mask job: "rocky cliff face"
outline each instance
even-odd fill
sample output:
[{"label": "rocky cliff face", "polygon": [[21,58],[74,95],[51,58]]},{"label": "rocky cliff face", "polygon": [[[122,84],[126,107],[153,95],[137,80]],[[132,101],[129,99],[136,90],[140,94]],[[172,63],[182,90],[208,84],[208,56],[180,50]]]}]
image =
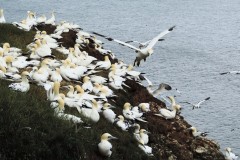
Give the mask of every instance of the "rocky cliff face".
[{"label": "rocky cliff face", "polygon": [[[112,142],[113,146],[113,154],[110,159],[148,159],[171,160],[225,160],[224,156],[221,152],[219,146],[213,141],[203,137],[194,137],[190,131],[186,129],[192,126],[184,120],[184,117],[179,114],[173,119],[167,120],[161,117],[155,116],[160,108],[166,108],[163,102],[155,98],[148,92],[146,88],[133,80],[128,80],[124,83],[131,88],[125,87],[126,92],[119,90],[113,90],[117,97],[113,99],[109,99],[109,103],[117,107],[114,111],[118,114],[122,114],[122,107],[126,101],[134,106],[144,102],[149,103],[151,111],[144,114],[147,123],[139,122],[140,126],[150,132],[148,145],[153,148],[153,152],[154,156],[149,157],[143,153],[137,146],[137,144],[132,137],[132,128],[127,131],[123,131],[116,127],[106,122],[103,118],[97,123],[91,125],[92,131],[86,131],[91,138],[83,137],[81,139],[81,149],[72,149],[73,152],[79,151],[79,157],[83,159],[106,159],[100,155],[97,149],[97,144],[99,141],[100,133],[107,131],[119,138],[119,141]],[[75,41],[77,37],[75,31],[70,30],[68,33],[62,33],[63,38],[59,40],[65,48],[74,47]],[[81,48],[90,55],[95,57],[99,60],[103,60],[104,56],[94,49],[93,41]],[[45,30],[49,35],[55,30],[55,26],[47,25],[40,25],[36,27],[40,30]],[[102,72],[98,74],[106,77],[109,72]],[[110,59],[112,63],[117,62],[117,59]],[[91,147],[87,148],[91,142]],[[78,158],[69,158],[73,160]],[[70,153],[72,151],[68,148]],[[58,56],[57,52],[54,53]],[[82,125],[77,127],[83,127]]]}]

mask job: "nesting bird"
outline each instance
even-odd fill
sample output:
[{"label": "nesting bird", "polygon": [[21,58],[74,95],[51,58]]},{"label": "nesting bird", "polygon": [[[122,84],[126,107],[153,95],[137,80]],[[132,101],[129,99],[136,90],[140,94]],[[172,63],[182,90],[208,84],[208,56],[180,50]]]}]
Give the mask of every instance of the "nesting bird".
[{"label": "nesting bird", "polygon": [[30,85],[28,79],[29,73],[27,71],[23,71],[25,72],[22,72],[21,76],[22,80],[20,83],[13,83],[9,85],[9,89],[10,88],[14,90],[22,92],[26,92],[30,89]]},{"label": "nesting bird", "polygon": [[110,157],[112,153],[112,144],[108,141],[112,139],[117,139],[117,138],[108,133],[104,133],[101,137],[101,140],[99,144],[98,145],[99,153],[100,151],[101,155],[108,157]]},{"label": "nesting bird", "polygon": [[196,127],[192,127],[194,126],[191,127],[187,129],[190,130],[191,130],[193,136],[196,137],[202,136],[203,137],[207,136],[207,133],[209,132],[201,132],[197,131]]},{"label": "nesting bird", "polygon": [[171,111],[167,109],[163,108],[162,107],[159,111],[159,114],[156,114],[154,115],[159,116],[165,118],[167,121],[167,119],[171,119],[175,118],[177,111],[179,111],[181,108],[181,106],[177,104],[175,104],[175,101],[173,97],[172,96],[168,98],[171,100],[172,104],[172,106],[173,110]]}]

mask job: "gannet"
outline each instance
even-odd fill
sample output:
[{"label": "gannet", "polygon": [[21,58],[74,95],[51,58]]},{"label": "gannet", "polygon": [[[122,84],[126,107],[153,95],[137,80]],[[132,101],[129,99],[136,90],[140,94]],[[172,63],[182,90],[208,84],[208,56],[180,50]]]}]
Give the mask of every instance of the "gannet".
[{"label": "gannet", "polygon": [[61,46],[56,48],[56,50],[62,53],[63,54],[68,55],[69,53],[69,49],[68,49],[61,45]]},{"label": "gannet", "polygon": [[83,108],[81,109],[81,113],[84,117],[88,118],[95,123],[99,121],[100,117],[99,113],[98,112],[98,106],[96,101],[94,100],[91,102],[93,103],[92,108]]},{"label": "gannet", "polygon": [[134,128],[134,130],[133,135],[135,140],[138,141],[140,138],[140,125],[136,123],[132,125]]},{"label": "gannet", "polygon": [[67,97],[72,98],[76,97],[75,96],[74,91],[74,87],[71,85],[67,85],[69,86],[64,86],[64,87],[69,89],[69,91],[67,93]]},{"label": "gannet", "polygon": [[51,18],[47,19],[45,22],[45,24],[48,24],[55,25],[55,17],[54,13],[55,13],[54,10],[51,14]]},{"label": "gannet", "polygon": [[102,84],[107,82],[107,78],[100,76],[95,75],[91,75],[89,76],[92,82],[95,83]]},{"label": "gannet", "polygon": [[3,11],[4,13],[3,9],[0,9],[0,23],[6,23],[5,16],[4,18],[4,14]]},{"label": "gannet", "polygon": [[199,108],[200,108],[200,105],[206,101],[210,99],[210,97],[209,97],[205,98],[205,99],[198,102],[194,104],[190,102],[183,102],[181,103],[186,103],[192,105],[192,109]]},{"label": "gannet", "polygon": [[56,101],[58,103],[53,102],[51,103],[51,107],[55,109],[54,110],[57,116],[63,119],[72,121],[74,123],[83,123],[83,120],[82,122],[81,118],[78,117],[70,114],[65,114],[64,112],[65,108],[64,107],[65,103],[64,98],[63,100],[60,96]]},{"label": "gannet", "polygon": [[118,138],[114,137],[108,133],[104,133],[101,137],[101,141],[98,145],[99,152],[104,156],[110,157],[112,153],[112,144],[107,140],[116,139]]},{"label": "gannet", "polygon": [[90,91],[91,93],[93,89],[93,85],[91,81],[90,82],[90,77],[86,76],[83,78],[83,82],[82,87],[85,91]]},{"label": "gannet", "polygon": [[116,116],[116,114],[110,109],[113,108],[109,103],[106,103],[104,104],[102,110],[103,108],[103,115],[109,122],[114,123]]},{"label": "gannet", "polygon": [[139,135],[140,133],[140,137],[144,142],[144,144],[147,144],[149,141],[149,136],[147,135],[151,132],[149,132],[144,129],[140,129],[139,133],[140,131]]},{"label": "gannet", "polygon": [[224,72],[220,73],[220,75],[231,74],[240,74],[240,71],[227,71],[229,72]]},{"label": "gannet", "polygon": [[30,30],[32,26],[28,25],[26,21],[27,20],[23,20],[19,23],[17,22],[13,22],[12,24],[20,29],[27,31],[31,31]]},{"label": "gannet", "polygon": [[14,59],[14,57],[12,56],[5,56],[5,61],[7,65],[6,70],[7,68],[7,72],[14,73],[19,73],[19,72],[18,68],[17,68],[13,66],[12,67],[12,63]]},{"label": "gannet", "polygon": [[78,80],[79,78],[79,76],[75,74],[74,69],[73,71],[70,67],[70,62],[71,64],[70,60],[67,59],[61,62],[64,64],[61,66],[60,67],[60,73],[63,78],[68,81],[74,80]]},{"label": "gannet", "polygon": [[158,88],[154,90],[153,89],[153,85],[151,81],[146,77],[144,77],[148,84],[147,89],[150,94],[151,94],[155,97],[156,97],[160,94],[165,91],[168,91],[172,89],[173,88],[169,85],[164,83],[159,84]]},{"label": "gannet", "polygon": [[199,137],[200,136],[204,137],[208,135],[206,134],[209,132],[201,132],[197,131],[196,127],[192,127],[194,126],[191,127],[186,130],[191,130],[192,131],[192,135],[195,137]]},{"label": "gannet", "polygon": [[126,102],[123,107],[123,111],[122,112],[125,118],[131,120],[137,120],[143,122],[148,122],[144,120],[140,118],[140,117],[143,115],[134,111],[131,111],[131,104],[127,102]]},{"label": "gannet", "polygon": [[147,112],[150,111],[150,107],[149,103],[141,103],[137,106],[139,106],[143,112]]},{"label": "gannet", "polygon": [[97,62],[96,67],[94,68],[98,69],[102,69],[106,70],[110,68],[111,66],[111,61],[110,61],[108,56],[105,56],[104,59],[104,61],[101,61]]},{"label": "gannet", "polygon": [[47,19],[45,15],[41,15],[41,16],[37,18],[36,22],[39,24],[41,23],[45,23],[45,22]]},{"label": "gannet", "polygon": [[[135,43],[139,44],[139,47],[140,49],[147,46],[150,42],[152,40],[149,40],[145,42],[133,41],[129,40],[131,41],[127,41],[124,43]],[[160,39],[157,41],[164,41],[164,39]]]},{"label": "gannet", "polygon": [[29,58],[25,56],[17,56],[19,57],[15,57],[12,63],[12,66],[15,67],[22,69],[22,68],[26,68],[28,66],[38,66],[40,63],[40,61],[36,60],[26,60]]},{"label": "gannet", "polygon": [[153,156],[152,152],[152,148],[146,145],[144,145],[144,141],[141,139],[139,139],[138,142],[138,147],[146,153],[147,155],[152,156]]},{"label": "gannet", "polygon": [[49,35],[48,35],[46,31],[42,31],[40,36],[42,40],[44,40],[49,47],[54,49],[58,47],[58,45],[57,40],[56,40]]},{"label": "gannet", "polygon": [[35,41],[36,45],[34,45],[35,51],[35,53],[40,57],[52,56],[51,55],[52,52],[51,49],[48,45],[46,41],[47,40],[41,40],[43,41],[39,40],[37,40]]},{"label": "gannet", "polygon": [[135,64],[140,65],[141,60],[144,60],[145,61],[147,57],[151,55],[153,52],[153,48],[154,46],[158,41],[160,39],[164,36],[172,31],[175,27],[175,26],[172,27],[162,32],[152,39],[146,47],[142,49],[137,48],[127,43],[123,42],[119,40],[108,37],[101,34],[95,33],[97,32],[92,32],[92,33],[105,38],[106,39],[110,41],[114,41],[124,46],[126,46],[130,48],[131,49],[135,50],[137,54],[135,61],[134,62],[134,67],[135,65]]},{"label": "gannet", "polygon": [[226,153],[225,151],[225,156],[226,160],[237,160],[238,158],[238,156],[233,153],[231,148],[229,147],[228,147],[225,149]]},{"label": "gannet", "polygon": [[6,71],[7,71],[5,67],[0,65],[0,78],[6,78],[6,74],[5,76]]},{"label": "gannet", "polygon": [[155,115],[165,118],[167,121],[167,119],[171,119],[175,118],[177,111],[179,111],[181,108],[181,106],[175,103],[175,101],[173,97],[171,96],[169,97],[168,97],[171,101],[172,102],[172,106],[173,110],[171,111],[167,109],[163,108],[162,107],[159,111],[159,114],[155,114]]},{"label": "gannet", "polygon": [[9,85],[9,89],[10,88],[14,90],[22,92],[26,92],[30,89],[30,85],[27,76],[28,78],[29,73],[26,71],[22,72],[21,75],[22,81],[19,83],[13,83]]},{"label": "gannet", "polygon": [[62,81],[62,77],[60,73],[60,69],[58,68],[56,68],[55,71],[54,70],[51,74],[50,80],[55,81],[61,82]]},{"label": "gannet", "polygon": [[124,121],[124,117],[121,115],[119,115],[115,120],[117,126],[121,128],[122,130],[126,131],[130,126],[130,124]]}]

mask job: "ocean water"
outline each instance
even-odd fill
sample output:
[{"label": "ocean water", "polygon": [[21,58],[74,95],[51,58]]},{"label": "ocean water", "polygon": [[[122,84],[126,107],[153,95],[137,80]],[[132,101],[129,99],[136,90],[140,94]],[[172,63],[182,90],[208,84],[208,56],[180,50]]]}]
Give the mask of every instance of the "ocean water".
[{"label": "ocean water", "polygon": [[[165,41],[158,43],[154,48],[154,54],[150,57],[136,69],[145,73],[154,84],[158,84],[162,82],[170,84],[173,88],[177,88],[181,91],[181,95],[177,95],[177,102],[185,101],[196,102],[209,96],[212,98],[199,109],[192,110],[189,105],[182,104],[183,109],[182,114],[188,122],[196,127],[201,131],[209,131],[209,139],[213,139],[219,143],[222,150],[230,145],[235,153],[240,153],[240,121],[239,117],[240,113],[240,75],[220,75],[219,73],[227,71],[239,69],[240,55],[240,4],[239,0],[233,0],[229,1],[221,0],[207,0],[203,1],[193,0],[184,0],[180,1],[174,0],[130,0],[120,0],[116,1],[98,0],[74,0],[70,1],[58,0],[45,0],[41,1],[25,0],[1,0],[0,7],[5,9],[5,17],[8,22],[19,21],[26,17],[26,10],[34,10],[39,15],[43,14],[50,16],[51,11],[55,10],[57,21],[65,20],[78,24],[86,31],[95,31],[123,41],[131,40],[146,41],[151,39],[160,32],[176,24],[175,30],[165,37]],[[133,63],[136,54],[131,50],[115,43],[106,41],[102,39],[105,43],[105,48],[112,50],[118,58],[127,63]],[[177,93],[173,91],[165,94],[171,95]]]}]

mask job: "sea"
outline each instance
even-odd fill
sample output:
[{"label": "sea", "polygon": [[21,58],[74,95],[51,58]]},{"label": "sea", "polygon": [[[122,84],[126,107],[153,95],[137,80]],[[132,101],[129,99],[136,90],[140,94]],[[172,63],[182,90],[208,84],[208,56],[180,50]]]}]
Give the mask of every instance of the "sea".
[{"label": "sea", "polygon": [[[19,21],[26,18],[28,10],[36,12],[38,17],[43,14],[50,18],[52,11],[55,11],[57,23],[63,20],[80,25],[83,30],[87,32],[95,31],[100,33],[122,41],[135,40],[142,42],[150,40],[161,32],[175,25],[176,27],[173,32],[164,37],[165,40],[157,43],[154,47],[154,53],[144,62],[134,69],[142,72],[155,84],[166,83],[172,86],[172,91],[163,93],[163,96],[170,95],[175,95],[177,102],[181,105],[183,109],[181,113],[188,122],[202,132],[206,131],[209,132],[208,138],[212,139],[220,145],[223,152],[226,147],[231,147],[234,152],[240,154],[240,75],[229,74],[221,75],[219,73],[235,70],[240,70],[240,0],[234,0],[229,1],[223,0],[206,0],[202,1],[196,0],[114,0],[73,0],[69,1],[65,0],[0,0],[0,8],[4,9],[5,19],[9,22]],[[113,42],[98,38],[104,42],[104,48],[112,51],[118,59],[122,60],[128,64],[133,64],[136,54],[133,50]],[[182,102],[186,101],[195,103],[208,97],[211,99],[202,104],[201,108],[192,110],[191,106]],[[176,92],[176,87],[181,93]]]}]

